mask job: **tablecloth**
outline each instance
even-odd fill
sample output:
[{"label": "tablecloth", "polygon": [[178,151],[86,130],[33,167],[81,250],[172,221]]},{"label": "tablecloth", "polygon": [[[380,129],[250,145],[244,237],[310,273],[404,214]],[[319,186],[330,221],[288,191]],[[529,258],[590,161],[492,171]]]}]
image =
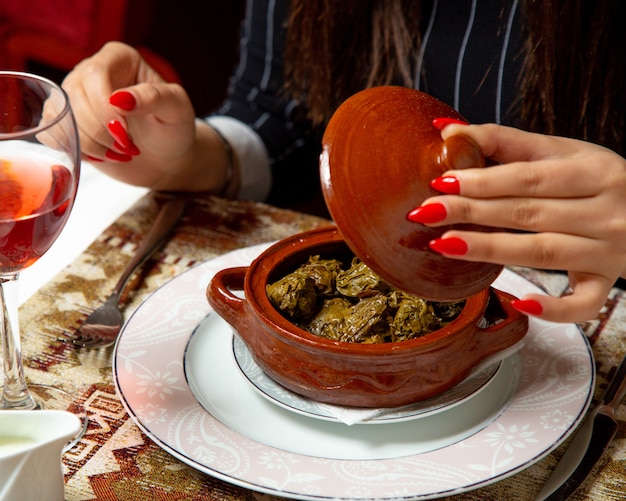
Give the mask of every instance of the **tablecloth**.
[{"label": "tablecloth", "polygon": [[[83,406],[88,416],[88,428],[81,441],[63,456],[67,500],[137,501],[142,500],[222,500],[243,501],[276,499],[268,495],[246,490],[199,472],[176,459],[145,436],[126,412],[115,389],[112,372],[112,347],[96,350],[81,349],[61,340],[81,324],[88,313],[105,299],[158,211],[162,198],[151,193],[142,198],[109,227],[75,260],[28,300],[20,309],[24,363],[28,380],[60,387],[75,394],[75,403]],[[167,244],[150,260],[133,280],[123,300],[126,317],[154,290],[190,267],[237,248],[280,239],[294,233],[330,224],[328,220],[255,202],[222,200],[208,195],[189,199],[184,216]],[[598,372],[596,398],[600,396],[626,352],[626,297],[621,289],[612,290],[599,319],[580,325],[592,344]],[[602,501],[626,499],[626,405],[622,404],[617,413],[619,428],[617,437],[586,483],[571,499]],[[455,501],[533,499],[563,453],[567,442],[542,460],[510,478],[477,490],[448,498]],[[563,274],[516,268],[518,273],[557,296],[567,291],[567,280]]]}]

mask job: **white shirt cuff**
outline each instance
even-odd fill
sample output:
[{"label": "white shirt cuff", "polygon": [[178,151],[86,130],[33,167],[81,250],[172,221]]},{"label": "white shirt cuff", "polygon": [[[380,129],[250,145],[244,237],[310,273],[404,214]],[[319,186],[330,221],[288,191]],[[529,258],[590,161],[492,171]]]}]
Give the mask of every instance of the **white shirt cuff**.
[{"label": "white shirt cuff", "polygon": [[219,130],[219,131],[231,145],[237,156],[240,173],[241,184],[239,198],[248,200],[263,201],[269,196],[272,180],[269,158],[264,144],[259,136],[251,127],[236,119],[228,116],[212,116],[205,119],[207,123]]}]

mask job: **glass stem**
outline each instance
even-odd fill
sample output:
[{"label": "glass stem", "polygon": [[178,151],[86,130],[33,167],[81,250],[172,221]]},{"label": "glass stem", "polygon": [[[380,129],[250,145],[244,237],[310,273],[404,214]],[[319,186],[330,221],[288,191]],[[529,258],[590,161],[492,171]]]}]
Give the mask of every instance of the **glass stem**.
[{"label": "glass stem", "polygon": [[16,273],[15,275],[0,277],[0,314],[4,373],[4,383],[2,395],[0,402],[0,409],[18,409],[29,410],[37,408],[37,405],[29,394],[25,378],[22,359],[18,315],[18,277]]}]

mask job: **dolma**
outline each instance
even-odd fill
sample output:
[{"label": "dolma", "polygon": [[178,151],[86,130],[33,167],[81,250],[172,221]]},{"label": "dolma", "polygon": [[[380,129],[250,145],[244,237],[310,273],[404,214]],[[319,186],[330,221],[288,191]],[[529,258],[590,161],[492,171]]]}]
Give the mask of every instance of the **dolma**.
[{"label": "dolma", "polygon": [[349,269],[341,272],[337,275],[337,291],[344,296],[353,297],[361,297],[375,292],[385,292],[389,289],[389,285],[385,282],[358,258],[354,258]]},{"label": "dolma", "polygon": [[308,324],[303,326],[313,334],[335,340],[340,340],[346,329],[345,319],[349,314],[352,303],[347,299],[338,297],[325,300],[319,312],[312,318]]},{"label": "dolma", "polygon": [[266,292],[270,300],[279,311],[289,319],[296,321],[309,318],[315,310],[317,299],[317,294],[314,280],[309,277],[305,274],[300,272],[294,272],[282,278],[266,287]]},{"label": "dolma", "polygon": [[371,343],[384,342],[384,336],[389,330],[387,298],[383,295],[376,295],[362,299],[351,307],[349,313],[346,317],[345,322],[345,331],[341,336],[341,341],[363,343]]},{"label": "dolma", "polygon": [[394,292],[389,297],[394,299],[391,301],[395,309],[395,314],[391,326],[391,341],[401,341],[416,338],[440,328],[441,324],[440,320],[436,315],[432,306],[429,302],[423,299],[400,292]]},{"label": "dolma", "polygon": [[394,289],[357,258],[353,258],[348,269],[343,270],[343,263],[334,259],[321,259],[318,255],[309,257],[307,262],[291,273],[266,287],[269,299],[281,313],[300,327],[316,335],[337,341],[363,343],[377,343],[402,341],[416,338],[437,330],[454,319],[462,310],[464,302],[445,303],[431,302]]}]

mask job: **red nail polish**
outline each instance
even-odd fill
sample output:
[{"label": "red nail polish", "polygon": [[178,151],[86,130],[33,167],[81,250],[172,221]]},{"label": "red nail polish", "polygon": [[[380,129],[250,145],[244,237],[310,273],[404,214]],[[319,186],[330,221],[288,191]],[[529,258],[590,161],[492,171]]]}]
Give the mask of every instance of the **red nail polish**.
[{"label": "red nail polish", "polygon": [[511,301],[511,306],[518,311],[522,313],[536,316],[541,315],[543,311],[543,307],[538,301],[534,300],[521,300],[515,299]]},{"label": "red nail polish", "polygon": [[443,117],[435,118],[432,122],[433,127],[439,130],[443,130],[447,126],[452,124],[467,125],[469,124],[467,122],[459,119]]},{"label": "red nail polish", "polygon": [[106,158],[112,160],[122,162],[127,162],[131,160],[132,160],[132,156],[125,154],[119,153],[112,150],[107,150],[105,154]]},{"label": "red nail polish", "polygon": [[132,142],[126,131],[121,123],[117,120],[111,120],[107,125],[108,130],[114,139],[126,149],[130,149],[132,146]]},{"label": "red nail polish", "polygon": [[460,193],[460,184],[457,178],[450,176],[444,176],[433,179],[430,183],[431,188],[441,193],[446,194],[451,194],[455,195]]},{"label": "red nail polish", "polygon": [[90,155],[87,155],[86,158],[88,161],[93,162],[101,162],[104,161],[100,158],[94,157]]},{"label": "red nail polish", "polygon": [[131,144],[130,148],[127,148],[115,141],[113,147],[123,153],[131,156],[135,156],[140,154],[140,151],[134,143],[131,143]]},{"label": "red nail polish", "polygon": [[431,204],[425,205],[412,210],[407,215],[407,219],[412,222],[423,224],[436,223],[444,220],[447,216],[447,212],[445,206],[439,203],[433,203]]},{"label": "red nail polish", "polygon": [[456,237],[452,237],[448,238],[441,238],[435,239],[429,242],[429,247],[434,251],[443,254],[458,256],[464,255],[468,252],[468,247],[466,242],[460,238]]},{"label": "red nail polish", "polygon": [[109,101],[112,105],[124,110],[129,111],[133,110],[136,105],[136,101],[134,95],[127,91],[117,91],[111,95]]}]

